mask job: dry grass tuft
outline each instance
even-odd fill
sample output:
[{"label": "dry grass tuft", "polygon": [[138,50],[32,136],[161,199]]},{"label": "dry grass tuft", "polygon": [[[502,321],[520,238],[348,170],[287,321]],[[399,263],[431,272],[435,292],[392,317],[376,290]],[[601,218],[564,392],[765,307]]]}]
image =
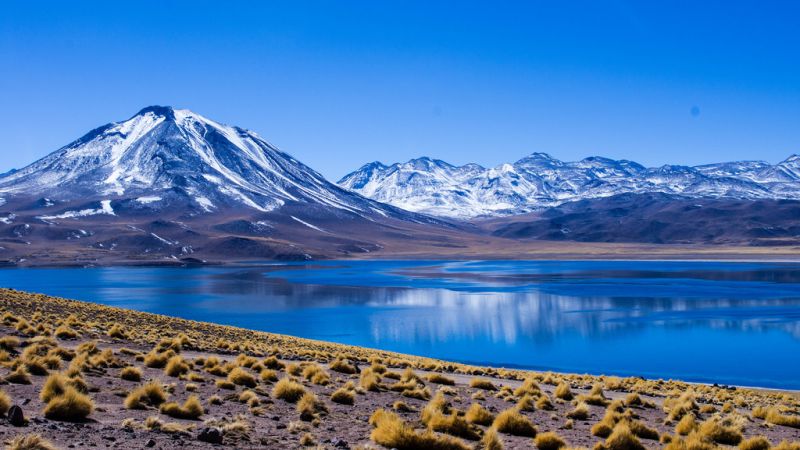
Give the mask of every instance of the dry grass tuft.
[{"label": "dry grass tuft", "polygon": [[12,405],[12,401],[10,397],[4,390],[0,389],[0,415],[5,415],[8,410]]},{"label": "dry grass tuft", "polygon": [[197,395],[190,395],[182,406],[174,402],[165,403],[161,405],[160,412],[169,416],[182,419],[195,420],[199,419],[199,417],[203,415],[205,411]]},{"label": "dry grass tuft", "polygon": [[473,388],[485,390],[494,391],[498,390],[497,386],[494,385],[491,381],[484,379],[476,378],[471,380],[469,386]]},{"label": "dry grass tuft", "polygon": [[123,368],[120,372],[120,378],[124,380],[130,381],[134,381],[136,382],[141,381],[142,377],[142,371],[139,367],[129,366]]},{"label": "dry grass tuft", "polygon": [[355,396],[353,390],[342,387],[335,391],[331,395],[331,400],[335,403],[349,405],[353,405],[355,400]]},{"label": "dry grass tuft", "polygon": [[616,425],[612,432],[608,437],[603,445],[604,448],[608,450],[645,450],[645,448],[640,442],[630,429],[626,423],[622,422]]},{"label": "dry grass tuft", "polygon": [[714,418],[702,422],[699,426],[698,431],[699,435],[717,443],[725,445],[738,445],[742,440],[742,435],[740,430],[733,426],[724,424],[721,420]]},{"label": "dry grass tuft", "polygon": [[328,410],[324,402],[317,397],[313,392],[306,391],[297,403],[297,410],[300,415],[301,420],[308,421],[314,420],[318,414],[326,413]]},{"label": "dry grass tuft", "polygon": [[697,424],[695,420],[695,416],[692,414],[685,414],[678,423],[675,428],[676,433],[684,436],[688,435],[697,429]]},{"label": "dry grass tuft", "polygon": [[145,409],[149,406],[157,407],[166,401],[167,395],[161,383],[157,380],[153,380],[135,389],[135,390],[128,394],[124,402],[125,409]]},{"label": "dry grass tuft", "polygon": [[175,377],[188,373],[190,370],[190,365],[180,355],[176,355],[169,358],[164,369],[164,373],[168,376]]},{"label": "dry grass tuft", "polygon": [[455,385],[455,380],[444,375],[439,373],[432,373],[425,377],[428,382],[436,384],[451,386]]},{"label": "dry grass tuft", "polygon": [[561,382],[556,388],[554,392],[555,397],[564,400],[569,401],[574,398],[574,394],[572,392],[569,384],[565,382]]},{"label": "dry grass tuft", "polygon": [[800,416],[796,415],[790,415],[781,413],[777,408],[769,408],[766,413],[764,418],[768,423],[795,428],[800,428]]},{"label": "dry grass tuft", "polygon": [[481,448],[484,450],[503,450],[504,448],[502,441],[498,433],[494,428],[489,428],[485,433],[481,441]]},{"label": "dry grass tuft", "polygon": [[53,420],[77,422],[85,420],[94,410],[94,402],[86,395],[81,393],[72,386],[66,386],[63,393],[52,398],[48,401],[43,411],[45,417]]},{"label": "dry grass tuft", "polygon": [[329,364],[330,369],[336,372],[347,374],[354,374],[358,373],[358,369],[355,365],[350,363],[346,360],[342,358],[338,358]]},{"label": "dry grass tuft", "polygon": [[571,419],[581,420],[585,420],[589,418],[589,408],[587,404],[582,402],[579,402],[572,411],[568,412],[566,416]]},{"label": "dry grass tuft", "polygon": [[399,450],[471,450],[462,440],[446,436],[441,436],[429,431],[425,432],[418,432],[393,413],[379,408],[370,419],[370,423],[375,427],[370,436],[373,441],[382,446]]},{"label": "dry grass tuft", "polygon": [[272,383],[278,381],[278,376],[276,370],[266,368],[260,371],[259,378],[263,381]]},{"label": "dry grass tuft", "polygon": [[272,390],[272,396],[279,399],[292,403],[299,401],[304,395],[307,392],[304,386],[287,378],[283,378],[275,384]]},{"label": "dry grass tuft", "polygon": [[536,436],[534,440],[536,447],[540,450],[558,450],[565,447],[567,445],[563,438],[560,437],[557,433],[553,432],[546,432]]},{"label": "dry grass tuft", "polygon": [[756,436],[743,441],[738,446],[739,450],[768,450],[772,447],[770,441],[762,436]]},{"label": "dry grass tuft", "polygon": [[238,367],[234,367],[229,373],[227,379],[232,383],[242,386],[253,388],[257,386],[257,382],[255,377],[245,369]]},{"label": "dry grass tuft", "polygon": [[27,434],[25,435],[19,435],[12,439],[5,448],[7,450],[56,450],[57,448],[49,441],[38,434]]},{"label": "dry grass tuft", "polygon": [[493,427],[497,429],[499,432],[518,436],[531,437],[535,437],[537,432],[536,428],[530,420],[515,409],[513,408],[501,412],[496,417],[493,423]]},{"label": "dry grass tuft", "polygon": [[19,365],[15,370],[11,372],[4,378],[8,383],[17,384],[31,384],[30,375],[23,365]]},{"label": "dry grass tuft", "polygon": [[467,422],[479,425],[487,426],[491,425],[495,418],[493,414],[488,410],[478,403],[473,403],[467,410],[465,417]]}]

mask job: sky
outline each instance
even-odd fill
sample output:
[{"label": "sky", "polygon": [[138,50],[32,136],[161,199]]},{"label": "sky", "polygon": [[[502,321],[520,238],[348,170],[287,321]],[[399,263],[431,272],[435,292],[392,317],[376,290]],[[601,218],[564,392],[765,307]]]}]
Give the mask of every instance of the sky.
[{"label": "sky", "polygon": [[103,124],[126,119],[147,105],[167,105],[189,109],[217,121],[250,129],[334,181],[369,161],[395,162],[426,155],[457,164],[473,162],[488,166],[515,161],[532,152],[545,152],[567,161],[594,155],[635,160],[646,165],[694,164],[743,159],[760,159],[775,163],[800,150],[800,1],[580,1],[558,2],[302,1],[247,2],[225,1],[54,2],[5,1],[0,16],[0,172],[26,165]]}]

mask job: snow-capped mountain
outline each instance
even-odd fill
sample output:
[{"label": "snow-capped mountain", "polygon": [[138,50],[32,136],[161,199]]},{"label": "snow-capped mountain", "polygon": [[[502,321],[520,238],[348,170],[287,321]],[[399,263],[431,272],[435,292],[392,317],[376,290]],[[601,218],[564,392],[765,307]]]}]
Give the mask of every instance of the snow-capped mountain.
[{"label": "snow-capped mountain", "polygon": [[344,190],[329,182],[315,171],[274,147],[251,131],[218,123],[188,110],[154,106],[142,110],[128,120],[99,127],[77,140],[26,167],[0,177],[0,197],[11,197],[16,195],[37,196],[56,202],[77,199],[94,199],[101,202],[102,208],[96,208],[97,214],[113,214],[113,205],[124,201],[152,208],[180,201],[190,203],[198,213],[241,207],[263,212],[271,211],[289,202],[324,205],[338,209],[374,215],[377,211],[387,214],[398,214],[395,210]]},{"label": "snow-capped mountain", "polygon": [[184,259],[308,259],[378,251],[395,242],[446,241],[458,226],[363,197],[327,181],[320,174],[248,130],[219,123],[187,110],[155,106],[143,109],[128,120],[102,126],[28,166],[0,175],[0,264],[95,264],[140,261],[178,262]]},{"label": "snow-capped mountain", "polygon": [[575,200],[599,198],[628,193],[661,193],[703,198],[768,199],[800,199],[800,156],[794,155],[775,166],[759,160],[712,164],[693,167],[674,165],[648,168],[632,161],[593,157],[573,162],[563,162],[544,153],[534,153],[512,164],[503,164],[489,169],[473,164],[455,166],[439,160],[423,158],[387,165],[377,162],[368,164],[342,178],[338,183],[342,187],[374,199],[409,210],[433,215],[465,219],[481,216],[501,216],[525,213]]}]

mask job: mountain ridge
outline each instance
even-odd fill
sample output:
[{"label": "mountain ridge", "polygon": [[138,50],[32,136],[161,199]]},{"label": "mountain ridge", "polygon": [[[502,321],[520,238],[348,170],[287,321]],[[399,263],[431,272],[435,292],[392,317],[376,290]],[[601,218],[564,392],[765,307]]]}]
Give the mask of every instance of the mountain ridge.
[{"label": "mountain ridge", "polygon": [[793,154],[775,165],[762,161],[736,161],[694,166],[674,165],[647,167],[630,160],[592,156],[576,161],[567,162],[559,160],[546,153],[535,152],[514,162],[486,168],[477,164],[453,165],[444,161],[427,157],[416,158],[403,163],[386,164],[379,162],[368,163],[340,179],[337,184],[367,197],[413,211],[438,216],[459,219],[470,219],[483,216],[507,216],[532,212],[569,202],[628,193],[663,193],[702,198],[761,199],[800,199],[800,156]]}]

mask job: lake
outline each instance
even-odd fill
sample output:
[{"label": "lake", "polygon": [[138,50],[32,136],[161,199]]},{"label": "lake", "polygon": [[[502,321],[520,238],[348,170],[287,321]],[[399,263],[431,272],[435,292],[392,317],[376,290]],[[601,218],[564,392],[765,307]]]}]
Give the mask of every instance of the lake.
[{"label": "lake", "polygon": [[727,384],[800,389],[800,264],[784,263],[594,261],[348,261],[246,264],[225,267],[169,268],[0,269],[0,286],[49,294],[149,312],[475,364],[597,374],[627,375]]}]

